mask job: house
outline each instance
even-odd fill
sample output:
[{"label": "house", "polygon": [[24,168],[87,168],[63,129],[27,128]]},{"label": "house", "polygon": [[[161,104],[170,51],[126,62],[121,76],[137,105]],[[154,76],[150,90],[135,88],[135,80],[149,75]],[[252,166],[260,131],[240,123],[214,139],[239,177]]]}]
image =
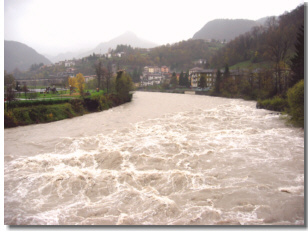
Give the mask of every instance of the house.
[{"label": "house", "polygon": [[73,61],[65,61],[64,66],[66,67],[70,67],[75,66],[75,62]]},{"label": "house", "polygon": [[150,86],[155,84],[159,84],[164,80],[164,76],[160,74],[155,73],[157,74],[147,73],[149,74],[145,74],[140,77],[141,81],[140,87],[141,86]]},{"label": "house", "polygon": [[193,88],[197,88],[200,79],[203,75],[206,79],[206,87],[213,87],[215,84],[217,70],[213,69],[204,69],[197,67],[194,68],[189,70],[189,76],[191,80],[191,85]]},{"label": "house", "polygon": [[64,61],[60,61],[56,63],[55,62],[55,66],[62,66],[64,63]]},{"label": "house", "polygon": [[96,77],[96,75],[90,75],[88,76],[84,76],[85,80],[86,84],[87,83],[91,80],[94,80]]},{"label": "house", "polygon": [[199,60],[195,60],[193,63],[196,65],[202,65],[207,63],[208,62],[204,59],[197,59]]},{"label": "house", "polygon": [[151,73],[152,74],[160,74],[161,72],[161,68],[160,68],[157,66],[145,66],[144,69],[144,73],[147,74]]},{"label": "house", "polygon": [[117,56],[121,58],[122,57],[126,54],[124,52],[120,52],[116,54]]},{"label": "house", "polygon": [[169,73],[169,68],[166,66],[162,66],[161,69],[161,73]]},{"label": "house", "polygon": [[66,72],[75,73],[76,71],[76,69],[74,68],[68,68],[67,67]]}]

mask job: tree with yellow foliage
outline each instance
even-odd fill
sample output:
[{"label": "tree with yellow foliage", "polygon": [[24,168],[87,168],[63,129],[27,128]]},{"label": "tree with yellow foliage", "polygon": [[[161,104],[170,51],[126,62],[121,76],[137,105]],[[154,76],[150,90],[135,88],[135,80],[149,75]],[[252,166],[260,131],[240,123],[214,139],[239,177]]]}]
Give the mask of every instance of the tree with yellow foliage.
[{"label": "tree with yellow foliage", "polygon": [[77,77],[70,77],[69,80],[69,84],[71,89],[73,88],[77,88],[81,96],[84,94],[85,80],[85,79],[82,73],[79,73],[75,76]]}]

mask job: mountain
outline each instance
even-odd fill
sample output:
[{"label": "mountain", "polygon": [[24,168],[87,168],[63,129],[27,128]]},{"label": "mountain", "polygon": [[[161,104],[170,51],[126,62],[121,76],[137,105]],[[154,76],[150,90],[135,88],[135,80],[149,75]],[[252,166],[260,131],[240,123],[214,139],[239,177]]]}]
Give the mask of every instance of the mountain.
[{"label": "mountain", "polygon": [[71,59],[79,57],[81,52],[68,52],[64,53],[61,53],[55,56],[47,55],[47,54],[45,55],[48,59],[54,63],[59,62],[57,61],[71,60]]},{"label": "mountain", "polygon": [[119,45],[123,44],[124,45],[129,45],[136,48],[136,47],[141,48],[152,48],[158,46],[158,45],[154,43],[140,38],[135,34],[132,32],[127,32],[107,42],[103,42],[93,49],[87,52],[82,54],[81,57],[87,56],[93,53],[93,52],[97,54],[102,54],[107,53],[109,48],[114,49]]},{"label": "mountain", "polygon": [[152,48],[158,46],[158,45],[154,43],[140,38],[135,34],[129,31],[107,42],[103,42],[99,44],[94,48],[90,50],[86,51],[84,48],[82,52],[80,51],[75,51],[71,52],[61,53],[56,56],[52,56],[46,55],[52,62],[56,62],[65,60],[69,60],[74,58],[79,59],[77,58],[82,58],[86,56],[88,56],[94,53],[99,54],[103,54],[107,53],[109,48],[114,49],[116,49],[117,45],[131,45],[132,47],[145,48]]},{"label": "mountain", "polygon": [[276,16],[267,16],[269,17],[264,17],[257,20],[255,21],[261,25],[265,25],[268,19],[273,17],[277,18],[275,19],[278,20],[280,18]]},{"label": "mountain", "polygon": [[14,41],[6,41],[5,39],[4,44],[4,68],[7,72],[11,72],[16,68],[17,68],[21,71],[25,71],[29,69],[31,65],[36,63],[37,64],[42,63],[46,65],[47,64],[51,64],[50,60],[38,53],[32,48],[22,43]]},{"label": "mountain", "polygon": [[242,19],[217,19],[212,21],[211,21],[204,25],[202,29],[195,33],[192,39],[213,39],[222,41],[225,40],[227,42],[233,39],[239,35],[249,31],[252,27],[260,25],[260,23],[256,22],[257,21]]}]

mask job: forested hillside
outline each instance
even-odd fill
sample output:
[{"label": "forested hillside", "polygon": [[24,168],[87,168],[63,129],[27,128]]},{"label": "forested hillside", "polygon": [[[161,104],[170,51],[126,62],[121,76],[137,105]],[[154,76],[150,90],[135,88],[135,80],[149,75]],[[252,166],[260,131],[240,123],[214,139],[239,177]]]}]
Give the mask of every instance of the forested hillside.
[{"label": "forested hillside", "polygon": [[235,39],[231,41],[224,47],[211,57],[211,64],[215,67],[224,67],[226,63],[231,66],[237,63],[250,60],[254,63],[261,62],[270,62],[290,65],[290,59],[294,54],[294,45],[296,40],[296,36],[300,26],[304,24],[304,5],[298,7],[290,13],[286,13],[277,18],[273,17],[268,19],[264,26],[253,27],[252,30],[235,38]]},{"label": "forested hillside", "polygon": [[249,31],[252,27],[260,25],[256,21],[244,19],[216,19],[211,21],[204,25],[204,27],[194,34],[193,39],[200,39],[209,40],[214,39],[228,42],[233,39],[239,35]]}]

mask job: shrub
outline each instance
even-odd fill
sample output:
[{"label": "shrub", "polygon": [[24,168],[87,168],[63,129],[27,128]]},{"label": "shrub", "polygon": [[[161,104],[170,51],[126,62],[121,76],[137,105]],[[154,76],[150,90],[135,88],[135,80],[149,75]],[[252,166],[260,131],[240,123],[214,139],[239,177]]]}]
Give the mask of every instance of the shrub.
[{"label": "shrub", "polygon": [[278,111],[280,112],[285,111],[288,107],[288,101],[285,99],[277,96],[272,99],[260,100],[258,100],[257,104],[257,108],[261,108],[274,111]]},{"label": "shrub", "polygon": [[83,115],[84,111],[84,101],[80,99],[73,99],[68,102],[71,104],[73,110],[78,113],[82,113]]},{"label": "shrub", "polygon": [[12,111],[4,111],[4,127],[7,128],[14,127],[18,125],[17,121]]},{"label": "shrub", "polygon": [[100,96],[92,96],[94,97],[86,98],[84,100],[84,104],[87,109],[88,110],[92,112],[100,111],[101,103],[102,105],[100,98]]},{"label": "shrub", "polygon": [[287,94],[289,106],[290,106],[289,113],[291,117],[291,121],[296,125],[303,127],[304,127],[304,80],[301,80],[291,88],[288,90]]}]

